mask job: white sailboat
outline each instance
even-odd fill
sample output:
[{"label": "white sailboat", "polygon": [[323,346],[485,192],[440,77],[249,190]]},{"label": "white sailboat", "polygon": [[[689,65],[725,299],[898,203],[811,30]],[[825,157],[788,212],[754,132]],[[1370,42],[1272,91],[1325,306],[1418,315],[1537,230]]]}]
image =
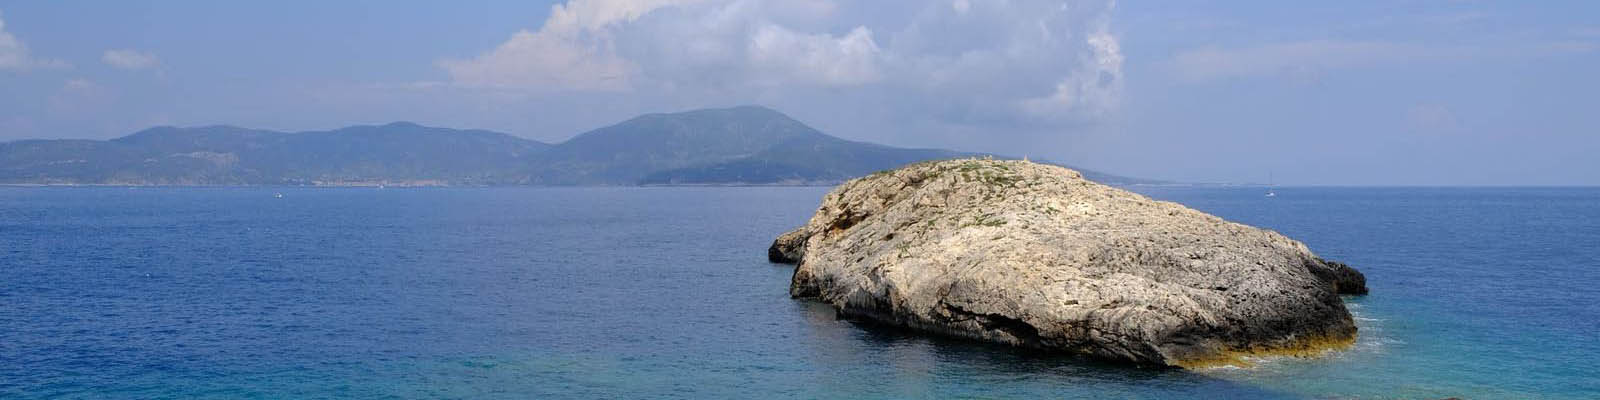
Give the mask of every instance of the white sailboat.
[{"label": "white sailboat", "polygon": [[1269,180],[1267,194],[1266,192],[1265,197],[1277,197],[1276,193],[1272,190],[1273,184],[1273,178],[1271,173],[1269,171]]}]

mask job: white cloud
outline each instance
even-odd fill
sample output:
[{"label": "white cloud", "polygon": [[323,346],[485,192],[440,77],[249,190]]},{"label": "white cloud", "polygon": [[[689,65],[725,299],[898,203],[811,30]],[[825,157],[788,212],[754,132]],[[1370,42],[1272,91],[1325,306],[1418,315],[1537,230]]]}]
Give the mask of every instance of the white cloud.
[{"label": "white cloud", "polygon": [[519,31],[491,52],[466,60],[444,60],[439,63],[457,83],[475,87],[555,90],[571,89],[582,90],[616,90],[626,88],[634,66],[614,53],[613,30],[619,24],[632,21],[647,13],[663,7],[692,3],[698,0],[572,0],[566,3],[552,6],[551,14],[537,32]]},{"label": "white cloud", "polygon": [[625,88],[632,67],[624,60],[611,53],[609,44],[603,42],[593,34],[575,34],[520,31],[491,52],[469,60],[443,60],[438,64],[448,71],[455,83],[473,87],[541,89],[615,90]]},{"label": "white cloud", "polygon": [[967,0],[953,0],[952,7],[954,11],[958,14],[964,14],[969,11],[971,7],[971,3]]},{"label": "white cloud", "polygon": [[899,99],[894,109],[923,115],[908,116],[970,125],[1017,119],[1053,123],[1091,120],[1115,110],[1122,90],[1122,52],[1109,20],[1114,3],[1108,0],[910,1],[837,2],[830,0],[570,0],[558,6],[536,31],[521,31],[489,51],[471,58],[439,60],[438,65],[449,74],[451,86],[542,94],[557,92],[625,92],[633,98],[660,97],[679,104],[695,99],[712,99],[718,104],[776,98],[791,99],[804,94],[839,97]]},{"label": "white cloud", "polygon": [[968,2],[964,7],[930,6],[908,26],[895,33],[886,50],[894,65],[888,74],[920,92],[927,101],[946,104],[938,111],[951,123],[986,125],[1004,122],[1015,124],[1093,122],[1119,109],[1123,82],[1121,43],[1111,28],[1111,13],[1116,4],[1109,1],[1012,1],[1008,2]]},{"label": "white cloud", "polygon": [[116,49],[103,52],[102,61],[109,65],[117,68],[133,70],[149,68],[153,67],[159,64],[159,60],[154,54],[131,49]]},{"label": "white cloud", "polygon": [[877,65],[877,59],[880,49],[872,37],[872,32],[864,27],[858,27],[842,37],[836,37],[825,34],[804,34],[795,32],[777,25],[769,24],[760,27],[749,42],[749,56],[752,67],[769,72],[760,75],[773,80],[765,83],[775,85],[791,82],[813,83],[832,86],[856,85],[876,81],[880,75]]},{"label": "white cloud", "polygon": [[1082,64],[1076,72],[1062,79],[1057,85],[1054,93],[1049,96],[1024,100],[1021,106],[1028,112],[1047,118],[1085,114],[1095,116],[1110,112],[1119,103],[1122,86],[1122,65],[1124,60],[1118,41],[1109,31],[1109,23],[1107,15],[1097,23],[1097,28],[1091,31],[1086,40],[1089,48],[1087,56],[1083,57]]},{"label": "white cloud", "polygon": [[5,30],[4,14],[0,14],[0,70],[20,70],[64,68],[71,66],[62,60],[38,58],[32,56],[28,47],[21,41]]}]

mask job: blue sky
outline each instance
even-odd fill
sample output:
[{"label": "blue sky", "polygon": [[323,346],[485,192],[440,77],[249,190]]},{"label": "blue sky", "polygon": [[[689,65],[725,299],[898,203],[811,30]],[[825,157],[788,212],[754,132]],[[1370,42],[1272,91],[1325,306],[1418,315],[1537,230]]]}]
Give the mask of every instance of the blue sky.
[{"label": "blue sky", "polygon": [[771,106],[837,136],[904,146],[990,151],[1054,159],[1122,174],[1187,181],[1260,182],[1270,173],[1283,184],[1422,185],[1600,184],[1600,49],[1600,2],[1387,1],[1314,3],[1270,1],[1074,1],[616,0],[433,2],[360,1],[200,2],[0,1],[0,138],[112,138],[150,126],[227,124],[287,131],[405,120],[440,126],[490,129],[553,142],[636,114],[755,103]]}]

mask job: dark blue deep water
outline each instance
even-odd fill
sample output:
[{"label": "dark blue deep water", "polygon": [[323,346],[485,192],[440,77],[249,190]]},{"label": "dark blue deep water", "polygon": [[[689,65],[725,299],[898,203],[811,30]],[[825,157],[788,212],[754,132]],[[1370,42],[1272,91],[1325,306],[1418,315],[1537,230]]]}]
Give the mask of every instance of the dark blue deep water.
[{"label": "dark blue deep water", "polygon": [[1362,327],[1356,347],[1318,359],[1266,359],[1253,368],[1191,371],[1130,368],[959,341],[929,338],[836,320],[829,309],[787,297],[790,268],[766,263],[764,250],[774,236],[807,220],[826,188],[326,189],[262,188],[0,188],[0,398],[307,398],[952,398],[1600,398],[1600,189],[1283,188],[1275,199],[1248,188],[1135,188],[1141,192],[1296,237],[1324,256],[1348,262],[1368,274],[1372,295],[1349,299]]}]

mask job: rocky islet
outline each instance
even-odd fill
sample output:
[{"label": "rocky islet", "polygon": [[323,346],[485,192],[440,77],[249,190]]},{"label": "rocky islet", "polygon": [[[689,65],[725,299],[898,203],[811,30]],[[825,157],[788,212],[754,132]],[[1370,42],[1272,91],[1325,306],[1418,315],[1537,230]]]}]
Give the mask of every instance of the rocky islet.
[{"label": "rocky islet", "polygon": [[1317,257],[1303,244],[1274,232],[1231,222],[1171,202],[1157,201],[1128,191],[1092,182],[1070,169],[1022,161],[959,159],[921,163],[849,181],[830,192],[807,224],[776,239],[768,252],[769,261],[797,264],[790,287],[791,296],[829,303],[845,318],[862,319],[928,332],[1135,363],[1186,367],[1241,363],[1242,356],[1258,354],[1310,355],[1351,343],[1357,328],[1339,295],[1367,293],[1363,275],[1346,265]]}]

